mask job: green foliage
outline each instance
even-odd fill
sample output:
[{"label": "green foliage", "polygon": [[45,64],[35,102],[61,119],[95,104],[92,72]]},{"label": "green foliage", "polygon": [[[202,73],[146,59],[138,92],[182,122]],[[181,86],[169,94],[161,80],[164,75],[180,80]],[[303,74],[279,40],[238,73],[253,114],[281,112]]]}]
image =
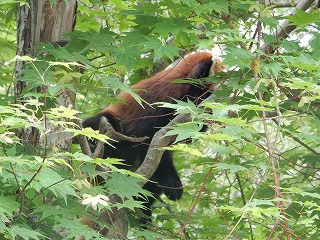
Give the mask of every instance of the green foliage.
[{"label": "green foliage", "polygon": [[[61,149],[57,143],[50,145],[44,140],[52,137],[48,122],[70,136],[83,135],[106,142],[110,139],[90,129],[79,130],[72,121],[80,115],[82,119],[92,115],[110,103],[120,102],[115,97],[119,91],[126,91],[140,104],[145,103],[129,86],[146,77],[176,59],[181,55],[194,49],[210,49],[220,45],[224,62],[231,70],[205,80],[211,83],[219,82],[210,98],[198,105],[193,102],[160,103],[162,107],[175,109],[177,114],[191,114],[192,122],[174,125],[167,135],[177,135],[176,144],[165,148],[175,151],[175,162],[185,187],[183,198],[175,203],[164,198],[155,203],[152,227],[145,231],[131,225],[129,239],[177,238],[206,239],[250,239],[285,238],[318,239],[320,223],[319,148],[320,57],[319,10],[297,11],[297,16],[288,16],[288,9],[278,9],[251,1],[197,1],[193,0],[173,1],[109,1],[79,0],[76,29],[67,36],[71,39],[66,47],[56,48],[46,42],[38,45],[39,56],[15,56],[15,3],[25,4],[27,1],[2,1],[0,13],[0,177],[0,239],[71,239],[82,236],[86,239],[103,239],[100,234],[82,223],[83,216],[100,226],[107,225],[98,215],[105,209],[125,208],[134,214],[147,194],[138,184],[142,177],[117,167],[123,163],[118,159],[92,159],[82,153],[75,143],[71,152]],[[21,78],[27,85],[23,92],[24,104],[14,104],[14,61],[23,61],[27,63]],[[76,93],[76,110],[56,105],[55,99],[61,89],[69,89]],[[289,39],[279,39],[275,31],[283,19],[289,19],[297,27]],[[89,180],[102,173],[96,169],[96,165],[108,167],[110,172],[102,175],[107,181],[103,187],[90,185]],[[28,128],[39,134],[39,145],[30,145],[23,137],[23,130]],[[108,199],[115,192],[123,200],[114,204]],[[271,45],[275,51],[266,53],[258,46]],[[259,54],[258,72],[250,65]],[[178,83],[185,83],[189,79],[180,79]],[[207,132],[199,132],[206,124]]]},{"label": "green foliage", "polygon": [[297,25],[297,27],[301,28],[306,27],[311,24],[315,23],[319,23],[320,21],[319,11],[315,9],[311,9],[313,10],[307,13],[307,12],[301,10],[297,10],[297,14],[294,16],[288,16],[288,18],[293,24]]},{"label": "green foliage", "polygon": [[[27,145],[21,146],[16,136],[10,131],[31,126],[41,132],[41,137],[49,139],[50,135],[41,119],[35,120],[29,116],[37,113],[38,106],[29,104],[36,110],[28,109],[19,105],[3,107],[0,117],[1,152],[0,157],[1,161],[0,170],[1,174],[0,203],[1,235],[9,238],[40,239],[47,237],[51,239],[59,239],[63,237],[71,238],[82,236],[89,239],[93,237],[100,238],[99,234],[87,226],[81,223],[79,219],[88,215],[98,215],[102,209],[111,209],[111,207],[127,208],[132,209],[141,207],[141,202],[134,201],[132,197],[137,196],[143,197],[143,194],[148,194],[138,186],[139,179],[135,179],[134,174],[127,175],[127,171],[117,169],[114,165],[119,164],[119,161],[110,159],[106,160],[92,159],[78,152],[70,153],[56,152],[55,147],[46,145],[46,141],[36,148]],[[61,107],[51,108],[44,117],[54,125],[62,127],[68,132],[69,127],[74,127],[73,123],[60,119],[74,119],[77,112],[71,109],[65,109]],[[95,164],[113,168],[114,173],[108,175],[108,185],[105,190],[98,186],[91,186],[87,179],[96,176]],[[116,192],[124,198],[122,203],[111,203],[107,196]],[[118,182],[126,182],[130,187],[116,188]],[[96,202],[97,197],[101,199]],[[35,101],[37,105],[42,105]]]}]

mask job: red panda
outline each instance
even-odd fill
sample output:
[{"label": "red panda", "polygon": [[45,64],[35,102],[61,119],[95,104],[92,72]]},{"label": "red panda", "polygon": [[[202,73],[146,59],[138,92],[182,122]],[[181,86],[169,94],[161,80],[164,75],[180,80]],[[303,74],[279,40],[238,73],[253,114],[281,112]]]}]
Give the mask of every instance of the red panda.
[{"label": "red panda", "polygon": [[[174,80],[181,79],[202,79],[211,76],[216,72],[225,71],[225,67],[222,64],[221,60],[213,56],[207,52],[193,52],[181,58],[167,68],[147,79],[143,80],[132,86],[136,92],[145,102],[142,107],[129,93],[122,92],[117,96],[123,103],[112,104],[93,117],[86,119],[83,123],[83,127],[90,127],[96,130],[99,128],[99,123],[102,116],[106,117],[116,131],[128,136],[139,137],[147,136],[149,139],[140,144],[124,141],[112,144],[116,147],[113,148],[108,145],[105,146],[104,158],[110,157],[123,159],[127,165],[137,167],[141,164],[145,157],[148,149],[149,144],[154,134],[162,127],[169,123],[174,118],[174,110],[157,106],[156,102],[174,102],[174,100],[180,100],[184,101],[191,100],[199,102],[210,94],[210,85],[203,79],[203,84],[197,85],[193,83],[174,83]],[[162,157],[159,166],[149,181],[145,184],[144,188],[148,190],[153,194],[155,198],[149,198],[144,212],[147,216],[151,217],[151,205],[163,192],[170,200],[177,200],[181,198],[183,191],[182,183],[173,164],[172,151],[165,151]]]}]

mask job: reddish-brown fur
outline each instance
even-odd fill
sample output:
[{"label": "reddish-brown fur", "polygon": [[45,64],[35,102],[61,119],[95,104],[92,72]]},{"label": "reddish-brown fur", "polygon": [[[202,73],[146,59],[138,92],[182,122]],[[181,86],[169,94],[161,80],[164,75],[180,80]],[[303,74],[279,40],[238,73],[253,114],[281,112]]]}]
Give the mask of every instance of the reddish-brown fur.
[{"label": "reddish-brown fur", "polygon": [[[156,102],[172,102],[172,99],[178,99],[187,92],[191,85],[173,83],[173,80],[187,78],[193,78],[199,64],[213,56],[207,52],[198,52],[196,53],[190,54],[185,57],[180,59],[170,67],[162,71],[147,79],[143,80],[131,87],[137,90],[137,94],[149,104],[152,104]],[[125,104],[121,103],[114,105],[110,105],[105,109],[100,112],[103,113],[108,113],[121,122],[121,127],[123,132],[127,132],[122,128],[134,129],[134,127],[141,118],[150,117],[155,117],[152,113],[155,109],[151,106],[143,103],[143,107],[139,105],[131,95],[122,91],[117,98],[124,101]],[[220,71],[221,62],[217,62],[214,67],[216,70]],[[128,131],[127,135],[135,135],[133,131]]]}]

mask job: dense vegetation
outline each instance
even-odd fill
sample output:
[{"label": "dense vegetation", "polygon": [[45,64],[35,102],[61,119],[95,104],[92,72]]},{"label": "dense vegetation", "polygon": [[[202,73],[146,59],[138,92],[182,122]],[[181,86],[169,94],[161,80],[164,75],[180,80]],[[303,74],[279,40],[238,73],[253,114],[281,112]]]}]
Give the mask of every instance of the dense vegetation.
[{"label": "dense vegetation", "polygon": [[[171,134],[178,134],[179,144],[170,147],[175,150],[175,162],[185,187],[183,199],[177,202],[172,202],[164,198],[155,205],[153,225],[149,230],[141,231],[132,220],[128,238],[135,239],[139,236],[162,239],[316,239],[320,238],[320,194],[319,190],[320,114],[319,106],[320,96],[320,36],[319,32],[320,18],[319,9],[313,7],[308,11],[298,10],[296,15],[288,16],[291,6],[279,8],[274,5],[259,4],[255,1],[199,1],[195,0],[129,1],[107,1],[79,0],[75,31],[69,34],[70,42],[65,48],[55,48],[46,42],[39,45],[39,58],[15,57],[16,41],[15,4],[22,1],[1,1],[0,8],[0,239],[51,239],[72,238],[83,235],[85,239],[104,238],[78,219],[85,216],[102,227],[105,223],[97,218],[99,211],[113,207],[126,208],[133,212],[142,205],[133,199],[144,192],[136,183],[140,180],[134,175],[113,167],[117,159],[92,159],[82,154],[78,145],[74,143],[72,153],[64,152],[56,146],[46,145],[46,138],[50,137],[47,120],[63,130],[77,135],[80,131],[71,120],[77,117],[83,119],[94,114],[108,104],[116,101],[115,95],[121,90],[132,93],[128,87],[167,65],[185,53],[197,49],[218,50],[224,62],[229,68],[229,72],[207,80],[219,81],[221,86],[214,90],[212,97],[198,106],[191,102],[169,105],[178,113],[190,113],[195,121],[173,127]],[[14,98],[14,71],[15,61],[28,61],[21,80],[27,82],[23,102],[16,102]],[[86,178],[97,175],[94,164],[105,164],[111,169],[109,180],[104,188],[90,186]],[[37,129],[44,140],[39,146],[29,146],[21,143],[17,133],[21,128]],[[56,95],[62,87],[76,92],[76,110],[55,105]],[[275,33],[285,18],[297,26],[288,38],[281,38]],[[123,202],[113,203],[106,197],[114,193],[118,194]],[[33,91],[43,84],[49,88],[46,93]],[[88,136],[103,138],[90,130],[82,130]],[[208,132],[198,133],[204,123],[208,125]],[[187,145],[182,141],[191,137],[193,142]]]}]

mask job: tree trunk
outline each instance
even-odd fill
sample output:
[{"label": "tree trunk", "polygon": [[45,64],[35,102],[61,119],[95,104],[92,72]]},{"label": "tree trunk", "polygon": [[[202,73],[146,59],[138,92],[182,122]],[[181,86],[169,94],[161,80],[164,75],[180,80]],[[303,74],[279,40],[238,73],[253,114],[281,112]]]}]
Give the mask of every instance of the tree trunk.
[{"label": "tree trunk", "polygon": [[[27,5],[17,5],[17,33],[17,56],[37,56],[37,50],[32,48],[41,42],[51,43],[63,40],[67,40],[63,35],[73,30],[75,22],[77,5],[76,0],[71,0],[67,1],[61,0],[56,0],[52,6],[49,0],[29,0]],[[41,148],[52,147],[57,148],[59,152],[71,151],[71,136],[66,133],[59,127],[54,127],[44,118],[46,129],[46,139],[40,136],[39,132],[34,128],[30,128],[22,129],[21,132],[17,133],[23,145],[41,146]],[[124,210],[114,209],[114,212],[102,212],[100,216],[103,219],[112,227],[112,230],[107,228],[101,229],[95,225],[96,229],[109,238],[126,238],[128,230],[128,221],[127,216]],[[26,82],[19,80],[22,75],[22,71],[26,64],[21,61],[16,61],[15,73],[16,77],[14,94],[16,103],[23,103],[22,91],[26,86]],[[63,106],[67,108],[73,108],[75,104],[75,93],[68,89],[62,89],[57,93],[56,100],[56,107]],[[38,89],[39,92],[46,93],[46,85],[42,88]],[[112,200],[118,201],[117,197],[113,195]]]},{"label": "tree trunk", "polygon": [[[37,56],[37,49],[31,49],[41,42],[50,43],[65,39],[64,34],[72,31],[75,23],[77,5],[76,0],[69,0],[67,4],[65,0],[56,0],[52,6],[49,0],[29,0],[27,4],[22,5],[18,4],[17,7],[17,55],[22,56],[26,55],[31,56]],[[71,148],[71,143],[70,136],[66,136],[60,129],[49,126],[52,133],[48,139],[47,145],[56,147],[63,151],[69,151]],[[14,94],[16,103],[23,103],[21,93],[26,85],[27,84],[19,79],[21,76],[25,63],[21,61],[17,61],[15,69],[15,73],[16,77]],[[17,135],[20,137],[22,144],[37,146],[42,140],[40,139],[38,131],[32,128],[24,129]],[[57,95],[57,106],[72,107],[74,106],[75,94],[71,91],[67,89],[62,89]]]}]

